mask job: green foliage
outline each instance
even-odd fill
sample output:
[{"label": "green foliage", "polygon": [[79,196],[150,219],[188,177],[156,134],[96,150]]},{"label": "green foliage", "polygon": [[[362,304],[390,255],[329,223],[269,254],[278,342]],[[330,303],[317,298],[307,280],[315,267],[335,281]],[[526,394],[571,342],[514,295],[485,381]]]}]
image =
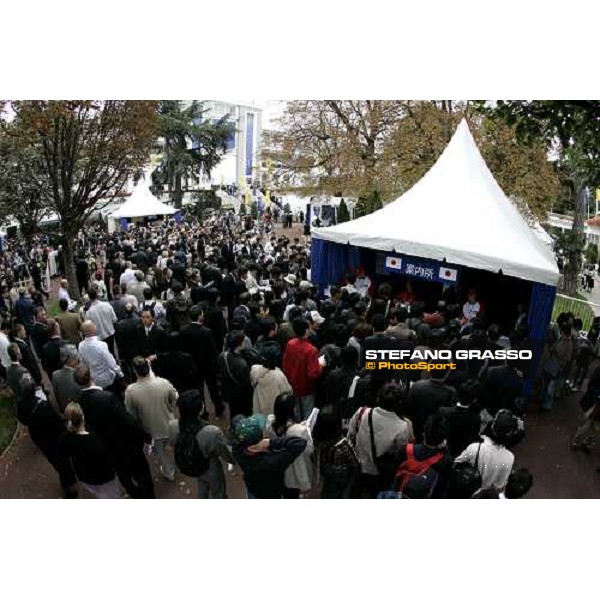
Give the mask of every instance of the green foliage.
[{"label": "green foliage", "polygon": [[356,216],[359,217],[364,216],[373,212],[383,207],[383,202],[378,190],[373,190],[368,196],[359,198],[355,209]]},{"label": "green foliage", "polygon": [[3,220],[14,219],[19,223],[20,229],[26,240],[38,231],[40,220],[50,212],[49,203],[49,188],[48,179],[43,167],[39,146],[27,146],[19,143],[19,139],[15,134],[16,125],[4,123],[0,129],[0,216]]},{"label": "green foliage", "polygon": [[227,150],[228,141],[235,130],[235,126],[226,116],[213,123],[202,118],[206,112],[202,102],[194,101],[187,106],[181,101],[169,101],[161,101],[159,121],[159,134],[164,140],[164,154],[162,164],[156,169],[161,176],[152,180],[169,186],[169,190],[176,206],[181,207],[183,195],[182,180],[195,178],[203,174],[209,176],[222,159]]},{"label": "green foliage", "polygon": [[255,220],[258,219],[258,204],[255,200],[250,203],[250,213],[251,217]]},{"label": "green foliage", "polygon": [[597,244],[589,243],[585,250],[586,262],[593,264],[598,264],[598,248]]},{"label": "green foliage", "polygon": [[586,187],[596,188],[600,183],[600,101],[520,101],[502,101],[492,104],[481,101],[477,103],[477,109],[493,118],[501,119],[515,128],[520,139],[530,143],[540,140],[544,141],[548,150],[553,152],[557,157],[557,163],[564,183],[570,190],[568,197],[574,199],[574,216],[572,236],[566,236],[561,243],[566,247],[565,290],[569,293],[574,293],[577,287],[577,278],[581,264],[581,255],[585,242],[583,234],[586,208]]},{"label": "green foliage", "polygon": [[339,205],[337,213],[337,222],[340,223],[346,222],[350,220],[350,215],[345,200],[342,198]]}]

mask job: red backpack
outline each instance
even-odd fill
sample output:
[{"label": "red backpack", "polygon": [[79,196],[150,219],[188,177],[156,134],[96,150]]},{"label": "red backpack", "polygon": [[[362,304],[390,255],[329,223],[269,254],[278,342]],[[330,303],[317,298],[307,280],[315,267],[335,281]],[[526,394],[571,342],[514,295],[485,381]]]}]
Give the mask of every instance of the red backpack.
[{"label": "red backpack", "polygon": [[[412,479],[426,474],[429,469],[443,458],[443,453],[439,452],[425,460],[420,461],[415,458],[414,451],[414,444],[408,444],[406,448],[407,459],[401,463],[397,469],[395,478],[397,491],[403,491],[408,482]],[[438,479],[435,476],[432,480],[433,487]]]}]

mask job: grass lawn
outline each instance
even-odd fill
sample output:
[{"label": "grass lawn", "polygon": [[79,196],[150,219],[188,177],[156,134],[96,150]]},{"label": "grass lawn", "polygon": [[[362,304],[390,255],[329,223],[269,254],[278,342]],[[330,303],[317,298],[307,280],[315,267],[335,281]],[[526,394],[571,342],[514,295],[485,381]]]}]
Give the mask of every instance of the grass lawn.
[{"label": "grass lawn", "polygon": [[50,318],[55,318],[60,312],[59,303],[58,305],[58,300],[54,299],[50,299],[47,303],[46,307],[48,316]]},{"label": "grass lawn", "polygon": [[13,397],[7,393],[0,393],[0,454],[5,449],[12,439],[17,426],[16,411],[15,403]]}]

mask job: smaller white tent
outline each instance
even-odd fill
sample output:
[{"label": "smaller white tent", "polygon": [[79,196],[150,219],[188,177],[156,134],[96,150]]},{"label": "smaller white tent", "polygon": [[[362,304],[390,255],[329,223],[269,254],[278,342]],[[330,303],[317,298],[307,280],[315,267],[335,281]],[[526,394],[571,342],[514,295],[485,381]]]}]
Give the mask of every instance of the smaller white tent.
[{"label": "smaller white tent", "polygon": [[176,209],[162,202],[152,194],[144,177],[139,181],[128,200],[119,207],[110,215],[113,219],[128,218],[137,218],[151,216],[171,215],[175,213]]}]

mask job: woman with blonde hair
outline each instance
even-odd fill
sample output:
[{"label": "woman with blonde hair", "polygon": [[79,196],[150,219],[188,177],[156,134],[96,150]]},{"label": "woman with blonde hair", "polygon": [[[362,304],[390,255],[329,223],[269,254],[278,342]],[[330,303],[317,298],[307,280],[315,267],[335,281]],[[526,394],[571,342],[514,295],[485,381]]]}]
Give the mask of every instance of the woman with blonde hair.
[{"label": "woman with blonde hair", "polygon": [[100,499],[117,499],[122,498],[122,493],[116,478],[116,471],[105,446],[98,436],[86,430],[83,410],[79,403],[71,402],[66,406],[64,414],[67,426],[67,430],[60,442],[62,450],[70,460],[79,481],[91,494]]}]

